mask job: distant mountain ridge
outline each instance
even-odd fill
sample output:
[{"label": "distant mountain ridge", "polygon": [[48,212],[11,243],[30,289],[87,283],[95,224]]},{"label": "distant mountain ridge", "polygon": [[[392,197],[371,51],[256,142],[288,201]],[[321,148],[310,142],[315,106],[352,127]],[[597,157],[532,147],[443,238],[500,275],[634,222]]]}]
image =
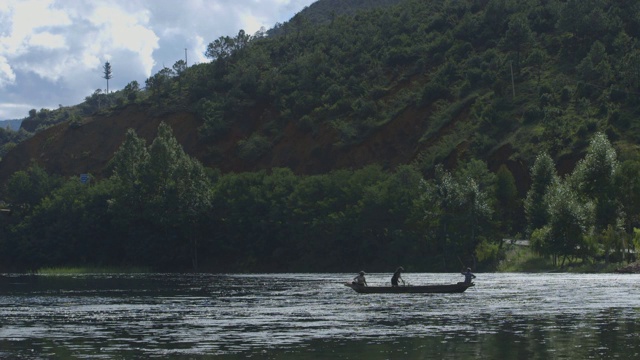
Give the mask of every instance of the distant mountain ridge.
[{"label": "distant mountain ridge", "polygon": [[13,119],[11,120],[0,120],[0,128],[6,129],[8,128],[14,131],[18,131],[20,128],[21,124],[23,120],[21,119]]}]

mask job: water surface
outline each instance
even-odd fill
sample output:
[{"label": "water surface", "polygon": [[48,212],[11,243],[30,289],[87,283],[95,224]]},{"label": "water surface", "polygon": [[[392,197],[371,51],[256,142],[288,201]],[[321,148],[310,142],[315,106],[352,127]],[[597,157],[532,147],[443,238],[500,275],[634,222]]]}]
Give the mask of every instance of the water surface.
[{"label": "water surface", "polygon": [[[464,358],[563,359],[611,358],[628,359],[640,357],[640,327],[636,323],[640,315],[640,275],[532,274],[477,274],[476,286],[461,294],[358,294],[341,284],[356,274],[274,274],[252,275],[164,274],[50,276],[14,276],[6,275],[0,279],[0,358],[86,358],[283,359],[458,359]],[[413,285],[457,282],[463,280],[460,274],[427,274],[407,273],[402,276]],[[372,285],[388,284],[391,274],[368,274],[367,281]]]}]

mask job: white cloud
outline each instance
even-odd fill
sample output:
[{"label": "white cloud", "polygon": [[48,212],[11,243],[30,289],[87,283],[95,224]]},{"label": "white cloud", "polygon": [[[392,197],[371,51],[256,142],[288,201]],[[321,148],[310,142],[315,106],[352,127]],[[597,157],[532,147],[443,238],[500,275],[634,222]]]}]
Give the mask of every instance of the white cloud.
[{"label": "white cloud", "polygon": [[[150,27],[149,20],[149,11],[143,8],[133,12],[121,7],[116,7],[114,2],[107,6],[98,6],[88,18],[96,27],[96,41],[89,49],[91,55],[102,56],[104,61],[113,60],[115,53],[129,51],[133,59],[141,64],[146,77],[151,75],[152,68],[155,63],[153,56],[154,50],[158,48],[158,37]],[[91,66],[95,68],[96,64],[92,62]],[[85,53],[86,58],[91,57]]]},{"label": "white cloud", "polygon": [[28,44],[30,46],[38,46],[49,49],[64,48],[66,47],[66,42],[64,36],[58,34],[54,34],[47,32],[43,32],[37,33],[29,37]]},{"label": "white cloud", "polygon": [[190,63],[202,63],[207,61],[207,58],[203,55],[206,51],[209,42],[205,42],[204,38],[200,36],[195,36],[195,45],[193,46],[195,51],[193,55],[190,56],[196,55],[194,60],[189,60]]},{"label": "white cloud", "polygon": [[2,36],[0,39],[3,45],[1,51],[11,52],[15,54],[21,54],[28,51],[30,38],[34,36],[37,38],[39,32],[46,32],[47,29],[54,29],[71,24],[70,19],[64,11],[52,7],[53,0],[6,0],[5,7],[1,9],[3,20],[9,20],[2,34],[9,33],[9,36]]},{"label": "white cloud", "polygon": [[2,88],[9,84],[14,84],[16,76],[12,69],[7,60],[4,56],[0,56],[0,88]]},{"label": "white cloud", "polygon": [[118,89],[135,80],[141,83],[163,66],[171,67],[176,61],[184,58],[187,48],[189,64],[208,61],[204,56],[207,44],[221,36],[235,36],[241,28],[251,35],[262,27],[269,28],[278,22],[283,22],[316,0],[75,0],[0,0],[0,119],[25,117],[30,108],[56,108],[58,104],[69,105],[77,104],[96,89],[106,87],[102,74],[102,65],[109,60],[114,73],[109,85],[110,89]]},{"label": "white cloud", "polygon": [[240,13],[240,17],[243,28],[247,34],[253,34],[259,30],[264,24],[264,19],[256,16],[249,12]]}]

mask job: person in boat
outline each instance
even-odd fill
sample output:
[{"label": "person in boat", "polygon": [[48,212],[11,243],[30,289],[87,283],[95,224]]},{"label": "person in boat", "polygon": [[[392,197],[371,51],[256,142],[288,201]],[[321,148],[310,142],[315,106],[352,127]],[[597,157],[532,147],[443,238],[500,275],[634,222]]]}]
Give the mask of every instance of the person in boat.
[{"label": "person in boat", "polygon": [[466,276],[465,277],[465,279],[464,283],[468,283],[467,284],[472,282],[472,279],[474,279],[477,277],[471,272],[471,268],[467,268],[465,272],[463,268],[462,275]]},{"label": "person in boat", "polygon": [[393,275],[391,279],[391,283],[393,287],[397,287],[398,286],[398,282],[399,280],[402,281],[402,284],[405,285],[405,283],[403,279],[401,277],[401,272],[405,271],[403,270],[405,269],[401,266],[397,268]]},{"label": "person in boat", "polygon": [[365,277],[365,273],[364,271],[360,271],[360,273],[353,279],[352,283],[356,285],[364,286],[368,286]]}]

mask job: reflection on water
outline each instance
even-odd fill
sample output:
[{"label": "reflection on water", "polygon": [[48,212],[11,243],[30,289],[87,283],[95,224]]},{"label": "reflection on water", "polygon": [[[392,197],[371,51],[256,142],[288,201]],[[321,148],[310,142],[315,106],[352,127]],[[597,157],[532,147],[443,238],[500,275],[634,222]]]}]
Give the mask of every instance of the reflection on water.
[{"label": "reflection on water", "polygon": [[[0,276],[0,357],[35,358],[152,358],[229,359],[249,357],[263,359],[452,359],[485,357],[506,359],[591,358],[636,358],[640,356],[640,327],[635,323],[640,314],[640,275],[478,274],[477,286],[462,294],[358,294],[341,284],[352,274],[270,274],[266,275],[152,274],[126,275],[38,276]],[[455,274],[407,274],[402,276],[414,285],[458,282],[462,276]],[[391,274],[369,274],[366,280],[372,285],[388,282]]]}]

